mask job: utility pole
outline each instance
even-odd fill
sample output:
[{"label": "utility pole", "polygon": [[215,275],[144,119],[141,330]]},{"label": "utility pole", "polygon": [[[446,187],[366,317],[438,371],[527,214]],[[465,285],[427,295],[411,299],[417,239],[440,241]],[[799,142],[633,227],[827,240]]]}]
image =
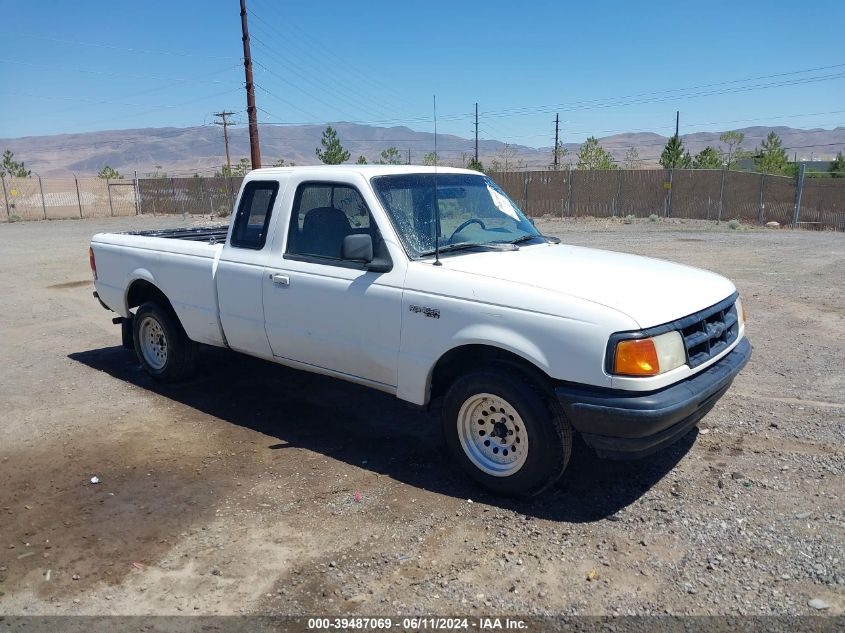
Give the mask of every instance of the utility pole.
[{"label": "utility pole", "polygon": [[556,113],[555,126],[555,135],[553,161],[553,167],[555,170],[559,169],[559,115],[560,114]]},{"label": "utility pole", "polygon": [[257,111],[255,101],[252,62],[250,50],[250,41],[247,20],[246,0],[240,0],[240,10],[244,59],[245,76],[247,97],[247,109],[249,125],[250,148],[252,169],[257,169],[261,167],[259,136],[257,120]]},{"label": "utility pole", "polygon": [[[673,193],[672,189],[673,185],[673,174],[676,162],[674,155],[673,157],[669,172],[669,185],[667,206],[666,215],[668,218],[671,214],[672,210],[672,199]],[[675,134],[674,136],[677,142],[679,135],[679,111],[676,111],[676,123]]]},{"label": "utility pole", "polygon": [[229,123],[227,117],[232,115],[235,113],[228,111],[222,111],[214,114],[215,117],[219,117],[223,120],[220,122],[216,122],[217,125],[221,125],[223,127],[226,156],[226,160],[228,171],[231,175],[231,162],[229,146],[228,131],[228,127]]},{"label": "utility pole", "polygon": [[475,149],[474,158],[476,165],[479,161],[478,150],[478,133],[479,129],[478,116],[478,104],[476,101],[475,106]]}]

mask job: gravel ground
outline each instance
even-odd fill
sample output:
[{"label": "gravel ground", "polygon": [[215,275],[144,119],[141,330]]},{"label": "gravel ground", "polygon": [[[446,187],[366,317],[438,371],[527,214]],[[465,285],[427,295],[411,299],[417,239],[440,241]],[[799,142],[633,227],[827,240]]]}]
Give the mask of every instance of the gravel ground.
[{"label": "gravel ground", "polygon": [[201,375],[187,384],[168,388],[151,382],[119,344],[119,331],[91,296],[86,243],[96,231],[138,229],[183,224],[181,219],[119,218],[0,225],[0,336],[2,424],[0,428],[0,614],[511,614],[714,614],[841,615],[845,609],[845,527],[842,498],[845,480],[845,274],[845,234],[739,229],[690,222],[538,221],[539,228],[570,243],[655,256],[714,270],[734,279],[745,300],[754,357],[716,408],[680,444],[638,463],[604,463],[579,444],[561,486],[532,502],[513,502],[478,491],[446,458],[435,416],[359,387],[215,350],[203,351]]}]

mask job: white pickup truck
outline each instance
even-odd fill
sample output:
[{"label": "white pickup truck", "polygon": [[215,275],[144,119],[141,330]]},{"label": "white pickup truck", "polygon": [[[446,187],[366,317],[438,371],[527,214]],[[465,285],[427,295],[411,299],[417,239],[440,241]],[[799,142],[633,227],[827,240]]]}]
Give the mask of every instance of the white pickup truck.
[{"label": "white pickup truck", "polygon": [[411,166],[343,166],[258,169],[245,177],[229,227],[94,235],[89,253],[98,299],[123,325],[125,344],[133,347],[142,366],[155,380],[170,381],[187,378],[199,361],[198,344],[223,347],[297,368],[364,384],[416,404],[442,403],[443,432],[451,453],[477,482],[501,494],[532,495],[550,486],[565,472],[575,430],[601,457],[642,457],[681,438],[712,408],[750,357],[751,348],[744,334],[744,313],[736,288],[729,280],[710,272],[649,258],[571,246],[541,234],[493,181],[475,171]]}]

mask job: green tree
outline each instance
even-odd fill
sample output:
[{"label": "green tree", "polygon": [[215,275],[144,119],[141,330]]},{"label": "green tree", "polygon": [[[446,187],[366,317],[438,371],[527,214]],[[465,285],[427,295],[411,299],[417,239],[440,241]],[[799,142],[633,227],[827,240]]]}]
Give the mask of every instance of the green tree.
[{"label": "green tree", "polygon": [[425,155],[423,159],[423,165],[431,166],[435,165],[439,165],[439,156],[434,152],[430,152]]},{"label": "green tree", "polygon": [[495,172],[503,172],[522,169],[526,166],[524,160],[517,158],[517,150],[511,144],[504,144],[496,155],[491,161],[490,171]]},{"label": "green tree", "polygon": [[369,164],[368,163],[367,158],[363,155],[359,155],[359,156],[356,161],[356,164],[363,165]]},{"label": "green tree", "polygon": [[730,170],[735,168],[738,160],[746,157],[747,153],[742,150],[742,144],[744,140],[744,133],[736,131],[729,131],[720,135],[720,141],[728,146],[725,162],[726,167]]},{"label": "green tree", "polygon": [[280,158],[272,165],[275,167],[284,167],[288,166],[292,167],[296,165],[293,161],[287,162],[285,158]]},{"label": "green tree", "polygon": [[11,151],[6,149],[2,157],[2,163],[0,163],[0,176],[9,175],[13,177],[27,178],[31,175],[31,171],[26,169],[23,161],[19,162],[14,160],[14,155]]},{"label": "green tree", "polygon": [[322,149],[318,148],[314,151],[322,163],[332,165],[342,164],[350,159],[350,153],[344,149],[337,135],[337,132],[329,125],[323,133],[321,141]]},{"label": "green tree", "polygon": [[721,157],[717,149],[712,146],[707,146],[702,150],[693,158],[692,165],[692,169],[719,169],[722,165]]},{"label": "green tree", "polygon": [[845,178],[845,158],[840,150],[832,162],[828,170],[832,178]]},{"label": "green tree", "polygon": [[98,173],[98,178],[105,179],[120,179],[124,178],[122,177],[117,170],[106,164]]},{"label": "green tree", "polygon": [[659,162],[665,169],[674,168],[679,168],[683,169],[691,167],[692,159],[688,151],[685,151],[681,138],[674,134],[668,141],[661,155]]},{"label": "green tree", "polygon": [[603,170],[618,169],[618,165],[614,164],[612,155],[601,147],[597,138],[591,135],[580,147],[576,167],[578,169],[592,169]]},{"label": "green tree", "polygon": [[624,160],[624,164],[626,169],[634,169],[638,168],[639,159],[639,155],[637,149],[632,146],[626,152]]},{"label": "green tree", "polygon": [[223,165],[220,170],[215,173],[215,177],[243,177],[251,171],[251,160],[247,158],[241,158],[238,162],[230,168],[229,165]]},{"label": "green tree", "polygon": [[482,163],[480,160],[476,160],[473,155],[468,161],[465,168],[481,172],[484,172],[484,168]]},{"label": "green tree", "polygon": [[763,141],[754,158],[754,164],[758,171],[768,174],[783,174],[787,173],[788,157],[785,150],[783,149],[781,139],[774,131],[770,131],[766,139]]},{"label": "green tree", "polygon": [[379,160],[376,162],[379,164],[398,165],[403,163],[401,152],[395,147],[393,146],[381,151]]}]

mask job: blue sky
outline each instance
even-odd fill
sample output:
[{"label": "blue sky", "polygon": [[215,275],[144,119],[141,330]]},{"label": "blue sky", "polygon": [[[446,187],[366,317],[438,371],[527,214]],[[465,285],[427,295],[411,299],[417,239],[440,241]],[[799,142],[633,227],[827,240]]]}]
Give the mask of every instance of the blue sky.
[{"label": "blue sky", "polygon": [[[319,123],[347,120],[431,131],[432,95],[437,95],[440,132],[472,136],[474,102],[479,102],[481,137],[534,146],[552,145],[554,113],[560,111],[562,139],[568,143],[624,131],[672,132],[675,109],[681,110],[681,133],[758,125],[831,128],[845,125],[845,52],[842,48],[845,2],[819,0],[805,6],[791,2],[507,2],[297,1],[248,0],[260,123]],[[126,128],[203,125],[212,122],[215,110],[245,111],[238,1],[120,3],[92,0],[78,3],[0,0],[3,81],[0,85],[0,138]]]}]

